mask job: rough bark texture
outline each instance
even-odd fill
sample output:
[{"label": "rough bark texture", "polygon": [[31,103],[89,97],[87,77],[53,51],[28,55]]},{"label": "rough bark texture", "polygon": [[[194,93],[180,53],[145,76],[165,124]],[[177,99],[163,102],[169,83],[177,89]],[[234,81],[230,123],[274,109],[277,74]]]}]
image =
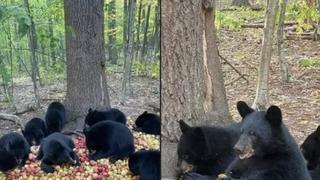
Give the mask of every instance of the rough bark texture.
[{"label": "rough bark texture", "polygon": [[282,81],[287,82],[289,82],[290,78],[290,76],[288,66],[284,58],[283,50],[282,52],[284,40],[283,30],[284,28],[285,14],[287,2],[287,0],[282,0],[280,4],[280,8],[279,23],[277,31],[277,35],[278,43],[277,42],[278,50],[278,56],[280,68],[281,75]]},{"label": "rough bark texture", "polygon": [[272,0],[272,1],[268,1],[268,4],[265,17],[266,17],[263,39],[261,58],[259,69],[258,80],[255,100],[252,106],[255,109],[261,110],[265,110],[269,105],[268,85],[269,73],[269,69],[271,58],[272,51],[273,37],[275,26],[276,13],[278,9],[279,0]]},{"label": "rough bark texture", "polygon": [[[104,43],[103,22],[103,0],[93,0],[89,1],[85,0],[79,0],[75,1],[71,0],[65,0],[64,3],[66,34],[66,47],[67,69],[67,91],[65,103],[68,114],[68,122],[75,120],[77,120],[77,129],[81,129],[83,126],[83,119],[89,108],[97,108],[97,107],[105,109],[110,108],[109,99],[107,88],[105,69],[104,65],[105,61]],[[74,129],[75,127],[71,125],[70,129]]]},{"label": "rough bark texture", "polygon": [[[175,178],[176,155],[176,145],[181,133],[178,127],[178,120],[183,119],[194,125],[201,125],[217,124],[227,121],[229,115],[224,90],[222,74],[216,75],[221,72],[221,66],[217,54],[214,25],[214,1],[210,0],[193,2],[189,1],[167,0],[161,2],[161,85],[162,83],[161,96],[162,136],[161,142],[162,156],[162,178]],[[218,94],[225,97],[216,97]],[[225,101],[223,102],[214,102],[216,101]]]}]

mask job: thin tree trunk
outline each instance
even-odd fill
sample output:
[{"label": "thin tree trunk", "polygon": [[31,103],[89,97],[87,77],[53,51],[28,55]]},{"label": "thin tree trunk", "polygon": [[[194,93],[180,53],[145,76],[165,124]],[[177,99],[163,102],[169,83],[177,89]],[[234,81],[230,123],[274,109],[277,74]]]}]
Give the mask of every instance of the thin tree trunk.
[{"label": "thin tree trunk", "polygon": [[146,72],[146,68],[147,64],[146,65],[147,49],[147,38],[149,26],[149,19],[150,15],[151,5],[148,5],[147,10],[147,12],[145,20],[144,35],[143,40],[143,44],[141,54],[141,59],[140,57],[141,64],[145,65],[144,66],[144,70],[143,74],[147,73]]},{"label": "thin tree trunk", "polygon": [[282,0],[280,3],[280,8],[279,23],[277,33],[278,44],[277,42],[278,50],[278,56],[282,81],[287,82],[289,82],[290,78],[289,69],[288,71],[288,66],[284,58],[283,45],[284,41],[283,34],[284,24],[285,18],[285,14],[287,2],[287,0]]},{"label": "thin tree trunk", "polygon": [[137,61],[138,56],[139,58],[140,44],[140,36],[141,20],[141,16],[142,8],[143,0],[140,0],[138,11],[138,18],[136,31],[136,35],[135,50],[136,51],[135,54],[135,58]]},{"label": "thin tree trunk", "polygon": [[158,1],[158,4],[155,9],[156,16],[155,17],[155,28],[153,40],[154,44],[153,45],[153,52],[154,50],[153,58],[156,59],[157,57],[158,52],[159,53],[160,37],[160,27],[159,29],[160,25],[160,1]]},{"label": "thin tree trunk", "polygon": [[111,0],[108,6],[108,18],[109,16],[108,23],[108,45],[109,59],[112,65],[113,64],[117,64],[117,56],[116,39],[117,32],[116,25],[116,2],[115,0]]},{"label": "thin tree trunk", "polygon": [[[29,46],[31,50],[30,61],[31,61],[32,73],[32,79],[34,91],[36,104],[37,108],[41,107],[40,106],[40,98],[37,85],[37,70],[39,72],[37,67],[36,53],[37,43],[36,37],[35,26],[31,13],[28,0],[24,0],[24,3],[28,13],[31,23],[30,29],[28,34],[29,40]],[[40,80],[40,76],[39,76],[39,80]],[[38,72],[38,76],[39,74]]]},{"label": "thin tree trunk", "polygon": [[131,88],[131,72],[133,60],[133,36],[134,18],[135,4],[135,0],[131,0],[129,1],[128,10],[129,10],[128,13],[129,17],[127,23],[128,21],[127,28],[127,34],[126,45],[127,45],[126,49],[124,53],[124,71],[123,75],[122,86],[121,103],[124,103],[126,99],[127,93],[131,94],[132,89]]},{"label": "thin tree trunk", "polygon": [[49,63],[53,66],[53,68],[56,63],[56,55],[55,48],[54,39],[53,26],[53,22],[52,18],[49,18],[48,21],[48,29],[50,40],[50,47],[49,45],[51,60],[52,63]]},{"label": "thin tree trunk", "polygon": [[[66,45],[67,71],[67,91],[65,103],[67,111],[67,124],[66,129],[73,129],[82,130],[85,116],[89,108],[97,108],[110,109],[110,104],[107,86],[105,67],[104,31],[104,25],[103,0],[79,0],[75,1],[71,0],[65,0],[64,3],[65,21]],[[69,30],[70,28],[74,30],[71,33]]]},{"label": "thin tree trunk", "polygon": [[127,31],[128,23],[128,6],[129,0],[123,0],[124,3],[123,8],[123,54],[124,60],[127,53],[127,49],[128,47],[127,48],[128,41],[127,43],[128,38],[127,35],[128,35]]},{"label": "thin tree trunk", "polygon": [[10,73],[11,81],[11,91],[9,91],[10,93],[9,92],[9,97],[13,99],[14,98],[13,95],[14,88],[13,83],[13,45],[11,31],[11,25],[9,21],[8,24],[8,31],[7,33],[9,45],[9,50],[8,54],[9,53],[10,69],[11,75]]},{"label": "thin tree trunk", "polygon": [[265,25],[264,30],[263,40],[261,56],[261,61],[259,66],[258,83],[257,82],[256,96],[254,102],[252,106],[255,109],[261,110],[265,110],[269,105],[269,97],[268,93],[269,87],[268,83],[269,75],[269,69],[271,58],[272,51],[273,37],[275,26],[275,22],[276,16],[278,9],[279,0],[270,1],[269,2],[267,8],[265,17],[266,17]]}]

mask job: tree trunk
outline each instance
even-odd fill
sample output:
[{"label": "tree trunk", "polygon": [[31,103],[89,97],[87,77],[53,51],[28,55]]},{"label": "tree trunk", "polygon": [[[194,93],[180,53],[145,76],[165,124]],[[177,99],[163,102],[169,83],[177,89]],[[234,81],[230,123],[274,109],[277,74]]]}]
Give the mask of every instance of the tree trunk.
[{"label": "tree trunk", "polygon": [[136,34],[135,49],[135,60],[137,60],[138,56],[139,58],[140,42],[140,36],[141,20],[141,14],[142,10],[143,0],[140,0],[139,3],[138,9],[137,14],[138,12],[138,18],[136,28]]},{"label": "tree trunk", "polygon": [[108,5],[108,18],[109,16],[108,23],[108,47],[109,59],[112,65],[113,64],[117,64],[117,56],[116,37],[117,33],[116,20],[116,2],[115,0],[111,0],[109,4]]},{"label": "tree trunk", "polygon": [[[104,25],[103,0],[93,0],[89,1],[85,0],[79,0],[75,1],[71,0],[64,0],[65,26],[67,69],[67,91],[65,103],[67,111],[67,121],[69,125],[66,129],[73,129],[82,130],[84,117],[86,114],[89,108],[102,108],[106,109],[110,108],[107,86],[105,68],[104,35]],[[74,125],[76,119],[76,128]],[[71,27],[72,32],[69,31]]]},{"label": "tree trunk", "polygon": [[53,22],[52,18],[49,18],[48,21],[48,29],[50,41],[50,48],[49,46],[50,51],[51,61],[53,63],[49,63],[52,65],[53,68],[56,63],[56,57],[55,46],[54,41],[53,26]]},{"label": "tree trunk", "polygon": [[36,106],[38,109],[40,106],[40,99],[37,84],[37,73],[38,71],[39,81],[40,79],[39,72],[38,70],[36,56],[37,41],[36,38],[35,25],[31,13],[28,0],[24,0],[24,4],[27,10],[29,18],[30,18],[31,24],[28,35],[29,39],[29,47],[31,51],[30,59],[32,71],[32,79],[34,91]]},{"label": "tree trunk", "polygon": [[128,19],[127,23],[128,23],[126,28],[127,30],[126,42],[126,46],[124,54],[124,70],[122,83],[122,87],[121,102],[123,104],[125,102],[127,94],[132,94],[131,81],[131,72],[133,60],[133,53],[134,55],[133,48],[133,34],[135,5],[135,0],[130,0],[128,6]]},{"label": "tree trunk", "polygon": [[257,85],[256,96],[254,102],[252,106],[254,109],[261,110],[266,110],[266,109],[269,105],[268,85],[269,73],[269,69],[271,58],[272,51],[273,37],[275,27],[276,13],[277,15],[279,1],[277,0],[273,0],[275,1],[268,1],[268,4],[265,17],[266,17],[264,31],[262,48],[261,57],[261,61],[259,67],[258,81]]},{"label": "tree trunk", "polygon": [[160,38],[160,27],[159,29],[160,25],[160,1],[158,1],[158,4],[155,9],[155,14],[156,12],[155,19],[155,28],[153,40],[154,44],[153,45],[153,49],[154,53],[153,58],[156,59],[159,52]]},{"label": "tree trunk", "polygon": [[123,5],[123,57],[124,57],[126,53],[127,55],[127,43],[128,43],[127,41],[128,37],[127,39],[128,32],[127,34],[128,18],[128,4],[129,0],[123,0],[124,4]]},{"label": "tree trunk", "polygon": [[[162,87],[161,91],[162,139],[161,147],[162,149],[162,178],[174,178],[175,174],[176,156],[176,144],[181,134],[178,125],[178,119],[189,120],[189,123],[195,125],[208,125],[225,123],[229,122],[229,115],[224,87],[222,76],[221,64],[217,55],[216,38],[214,26],[214,1],[210,0],[205,0],[196,2],[186,1],[162,1],[161,6],[162,10],[161,17],[161,51],[162,55],[161,72]],[[219,95],[224,97],[217,97]]]},{"label": "tree trunk", "polygon": [[282,81],[287,82],[289,82],[290,78],[289,69],[288,71],[288,66],[284,58],[283,49],[284,38],[282,37],[284,36],[283,33],[285,17],[286,6],[287,4],[287,0],[282,0],[280,4],[280,8],[279,23],[277,33],[278,44],[277,42],[278,50],[278,56],[280,68],[281,78],[282,76]]},{"label": "tree trunk", "polygon": [[141,64],[143,64],[145,68],[144,69],[143,75],[144,74],[146,73],[146,66],[147,66],[146,62],[147,50],[146,51],[147,47],[147,37],[149,26],[149,19],[150,15],[151,5],[148,5],[147,10],[147,12],[145,20],[144,34],[143,39],[143,44],[141,54],[140,60]]}]

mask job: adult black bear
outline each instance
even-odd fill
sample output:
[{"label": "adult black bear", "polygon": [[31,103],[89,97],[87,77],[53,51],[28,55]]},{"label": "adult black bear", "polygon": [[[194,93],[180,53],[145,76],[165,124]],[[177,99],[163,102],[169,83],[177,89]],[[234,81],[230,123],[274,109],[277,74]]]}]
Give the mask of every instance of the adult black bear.
[{"label": "adult black bear", "polygon": [[79,159],[75,152],[73,150],[75,147],[73,142],[72,139],[61,133],[56,132],[43,139],[43,142],[41,143],[37,158],[38,160],[42,160],[40,166],[43,171],[47,173],[51,173],[54,172],[54,168],[51,166],[56,165],[63,164],[65,163],[73,165],[79,165]]},{"label": "adult black bear", "polygon": [[113,121],[124,124],[125,125],[127,120],[125,115],[122,111],[118,110],[120,109],[112,108],[106,111],[104,111],[92,110],[91,107],[88,111],[88,113],[85,119],[85,125],[87,125],[90,127],[97,123],[101,121],[108,120]]},{"label": "adult black bear", "polygon": [[124,125],[120,123],[112,121],[102,121],[93,125],[92,127],[84,129],[84,133],[86,138],[86,145],[89,151],[89,158],[92,160],[96,160],[110,157],[110,160],[114,162],[118,160],[126,157],[130,154],[134,152],[134,147],[133,136],[130,130]]},{"label": "adult black bear", "polygon": [[232,178],[246,180],[251,180],[255,179],[260,180],[290,180],[294,179],[299,180],[309,180],[311,179],[309,175],[301,153],[297,144],[285,126],[282,122],[282,114],[280,109],[276,106],[270,106],[266,112],[262,111],[255,111],[249,107],[246,103],[241,101],[237,103],[238,111],[243,119],[241,123],[241,135],[238,141],[235,145],[234,148],[238,155],[238,156],[230,165],[226,171],[228,175]]},{"label": "adult black bear", "polygon": [[47,112],[45,118],[47,129],[48,134],[50,134],[56,132],[60,132],[62,129],[65,123],[66,119],[66,113],[64,105],[59,102],[52,102],[48,107]]},{"label": "adult black bear", "polygon": [[26,123],[24,130],[22,130],[22,133],[26,139],[30,146],[37,145],[37,146],[40,145],[41,142],[44,137],[46,137],[47,133],[46,125],[44,121],[45,120],[43,120],[39,118],[34,118],[32,119]]},{"label": "adult black bear", "polygon": [[197,127],[191,127],[184,122],[185,121],[180,121],[180,128],[182,132],[182,135],[178,144],[178,166],[183,173],[187,171],[198,173],[202,175],[209,175],[213,177],[217,177],[221,173],[223,173],[228,166],[231,161],[236,157],[236,153],[234,152],[233,147],[237,140],[240,134],[239,128],[237,123],[230,125],[224,128],[222,127],[203,127],[205,126]]},{"label": "adult black bear", "polygon": [[312,178],[312,179],[317,180],[319,180],[320,178],[320,126],[318,126],[318,128],[312,133],[308,136],[301,146],[301,150],[304,156],[304,157],[307,161],[307,167],[309,171]]},{"label": "adult black bear", "polygon": [[158,115],[151,113],[149,113],[146,111],[138,117],[135,122],[136,127],[135,130],[147,133],[148,134],[160,135],[160,129],[161,123],[160,118]]},{"label": "adult black bear", "polygon": [[136,175],[140,175],[140,180],[160,180],[160,151],[146,150],[139,150],[129,156],[129,167],[130,171]]},{"label": "adult black bear", "polygon": [[30,151],[30,147],[28,143],[22,135],[13,132],[5,135],[0,138],[0,171],[6,171],[12,169],[13,169],[19,166],[20,167],[24,166],[28,157]]}]

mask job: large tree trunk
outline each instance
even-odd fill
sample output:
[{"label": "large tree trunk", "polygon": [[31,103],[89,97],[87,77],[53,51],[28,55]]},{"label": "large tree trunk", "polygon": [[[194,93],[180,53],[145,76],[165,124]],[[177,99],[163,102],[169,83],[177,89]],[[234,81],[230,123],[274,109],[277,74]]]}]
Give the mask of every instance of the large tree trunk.
[{"label": "large tree trunk", "polygon": [[[68,122],[77,122],[76,126],[77,130],[82,130],[83,124],[83,119],[89,108],[97,108],[97,107],[106,109],[110,108],[105,69],[104,35],[104,25],[103,0],[93,0],[89,1],[85,0],[79,0],[75,1],[71,0],[64,0],[64,7],[65,16],[66,46],[67,70],[67,91],[65,103],[68,114]],[[71,125],[66,128],[75,129],[74,123],[68,123]]]},{"label": "large tree trunk", "polygon": [[216,38],[214,27],[214,1],[210,0],[193,2],[189,1],[162,1],[161,6],[162,10],[161,19],[161,50],[162,56],[161,71],[162,91],[161,104],[162,126],[162,141],[161,146],[162,152],[162,178],[174,178],[175,174],[176,156],[176,145],[181,133],[178,127],[178,120],[183,119],[194,125],[220,125],[229,121],[229,116],[222,76],[221,66],[217,55]]},{"label": "large tree trunk", "polygon": [[258,80],[255,100],[252,106],[254,109],[261,110],[265,110],[269,105],[269,97],[268,93],[269,85],[268,87],[269,71],[272,51],[273,37],[275,26],[276,15],[278,10],[278,8],[279,0],[269,0],[267,8],[265,18],[266,16],[264,31],[262,48],[260,65],[259,68]]},{"label": "large tree trunk", "polygon": [[116,24],[116,2],[117,1],[113,0],[108,4],[108,15],[109,19],[108,20],[108,47],[109,59],[112,65],[113,64],[117,64],[117,55],[116,38],[117,33]]}]

